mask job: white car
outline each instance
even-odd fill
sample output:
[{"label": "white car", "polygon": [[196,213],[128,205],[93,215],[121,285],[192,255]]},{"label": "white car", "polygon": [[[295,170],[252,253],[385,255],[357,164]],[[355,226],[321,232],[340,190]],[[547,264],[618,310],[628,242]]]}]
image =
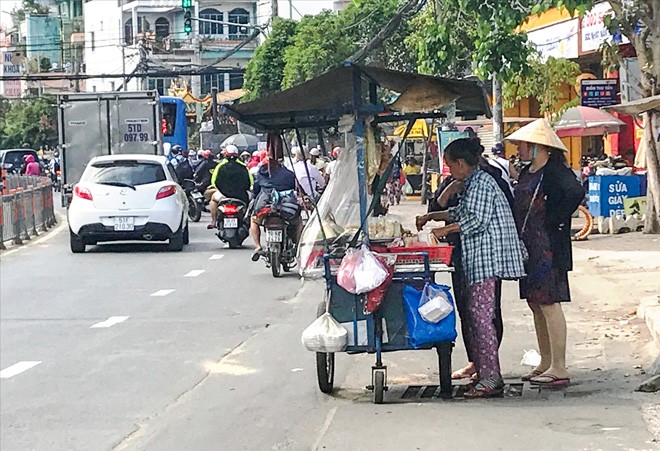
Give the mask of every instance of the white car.
[{"label": "white car", "polygon": [[88,164],[79,183],[74,186],[73,195],[68,211],[68,219],[70,230],[70,245],[72,253],[83,253],[87,245],[94,245],[98,242],[132,240],[163,241],[169,240],[169,248],[173,251],[180,251],[189,241],[188,216],[188,202],[185,192],[179,185],[173,168],[165,156],[141,155],[112,155],[93,158]]}]

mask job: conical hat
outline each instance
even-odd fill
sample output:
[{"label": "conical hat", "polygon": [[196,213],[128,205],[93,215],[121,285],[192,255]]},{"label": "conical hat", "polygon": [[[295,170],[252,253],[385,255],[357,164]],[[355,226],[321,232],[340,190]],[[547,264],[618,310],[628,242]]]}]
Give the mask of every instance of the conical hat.
[{"label": "conical hat", "polygon": [[524,126],[512,134],[506,137],[505,140],[514,141],[519,141],[544,145],[550,147],[563,150],[564,151],[569,151],[553,129],[548,120],[544,118],[540,118]]}]

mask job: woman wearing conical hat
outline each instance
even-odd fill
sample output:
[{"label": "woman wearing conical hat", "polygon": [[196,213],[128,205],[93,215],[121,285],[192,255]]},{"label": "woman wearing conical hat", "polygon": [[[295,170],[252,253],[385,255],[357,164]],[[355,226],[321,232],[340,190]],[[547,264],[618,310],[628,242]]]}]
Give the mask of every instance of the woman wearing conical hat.
[{"label": "woman wearing conical hat", "polygon": [[565,153],[567,149],[546,119],[538,119],[505,138],[517,144],[522,161],[531,161],[530,165],[521,171],[514,193],[514,214],[519,233],[529,253],[526,269],[527,276],[520,281],[520,297],[527,300],[532,311],[541,358],[541,364],[522,379],[541,386],[562,387],[568,385],[570,381],[566,365],[566,323],[561,303],[570,301],[568,271],[572,270],[571,217],[586,194],[565,160]]}]

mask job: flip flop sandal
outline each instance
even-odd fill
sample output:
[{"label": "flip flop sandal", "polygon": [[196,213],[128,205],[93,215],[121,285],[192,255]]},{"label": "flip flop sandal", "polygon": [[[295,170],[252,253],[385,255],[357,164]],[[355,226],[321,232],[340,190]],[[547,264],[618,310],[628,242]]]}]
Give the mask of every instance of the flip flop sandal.
[{"label": "flip flop sandal", "polygon": [[209,224],[208,224],[206,228],[209,230],[217,228],[216,227],[216,226]]},{"label": "flip flop sandal", "polygon": [[[530,382],[531,384],[540,386],[549,387],[564,387],[570,385],[570,378],[561,378],[552,374],[544,374],[531,379]],[[538,380],[544,378],[548,380]]]},{"label": "flip flop sandal", "polygon": [[497,386],[492,388],[482,384],[483,383],[478,383],[465,392],[463,396],[467,399],[473,399],[490,398],[499,397],[503,396],[504,392],[504,386]]},{"label": "flip flop sandal", "polygon": [[529,381],[533,378],[540,376],[542,373],[543,375],[543,371],[537,370],[533,370],[533,371],[521,377],[521,380],[524,381]]},{"label": "flip flop sandal", "polygon": [[472,377],[476,372],[471,374],[464,369],[460,370],[459,370],[452,373],[451,378],[453,380],[467,379]]}]

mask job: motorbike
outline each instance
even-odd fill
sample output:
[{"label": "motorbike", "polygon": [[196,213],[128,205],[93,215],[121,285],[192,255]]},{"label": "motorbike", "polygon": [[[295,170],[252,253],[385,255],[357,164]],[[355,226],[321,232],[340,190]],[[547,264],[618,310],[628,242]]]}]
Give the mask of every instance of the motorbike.
[{"label": "motorbike", "polygon": [[241,200],[229,198],[221,200],[218,206],[218,212],[216,220],[217,234],[218,238],[229,245],[230,249],[235,249],[240,247],[245,239],[249,236],[249,227],[245,220],[246,216],[247,206]]},{"label": "motorbike", "polygon": [[263,218],[263,225],[265,232],[266,249],[262,256],[265,259],[267,266],[271,268],[272,274],[275,278],[280,277],[281,273],[280,269],[288,272],[295,266],[296,252],[296,246],[292,238],[294,231],[290,222],[285,219],[279,211],[266,207],[260,214]]},{"label": "motorbike", "polygon": [[188,199],[188,216],[190,221],[195,222],[200,222],[204,207],[205,197],[197,189],[194,180],[186,179],[182,185]]}]

